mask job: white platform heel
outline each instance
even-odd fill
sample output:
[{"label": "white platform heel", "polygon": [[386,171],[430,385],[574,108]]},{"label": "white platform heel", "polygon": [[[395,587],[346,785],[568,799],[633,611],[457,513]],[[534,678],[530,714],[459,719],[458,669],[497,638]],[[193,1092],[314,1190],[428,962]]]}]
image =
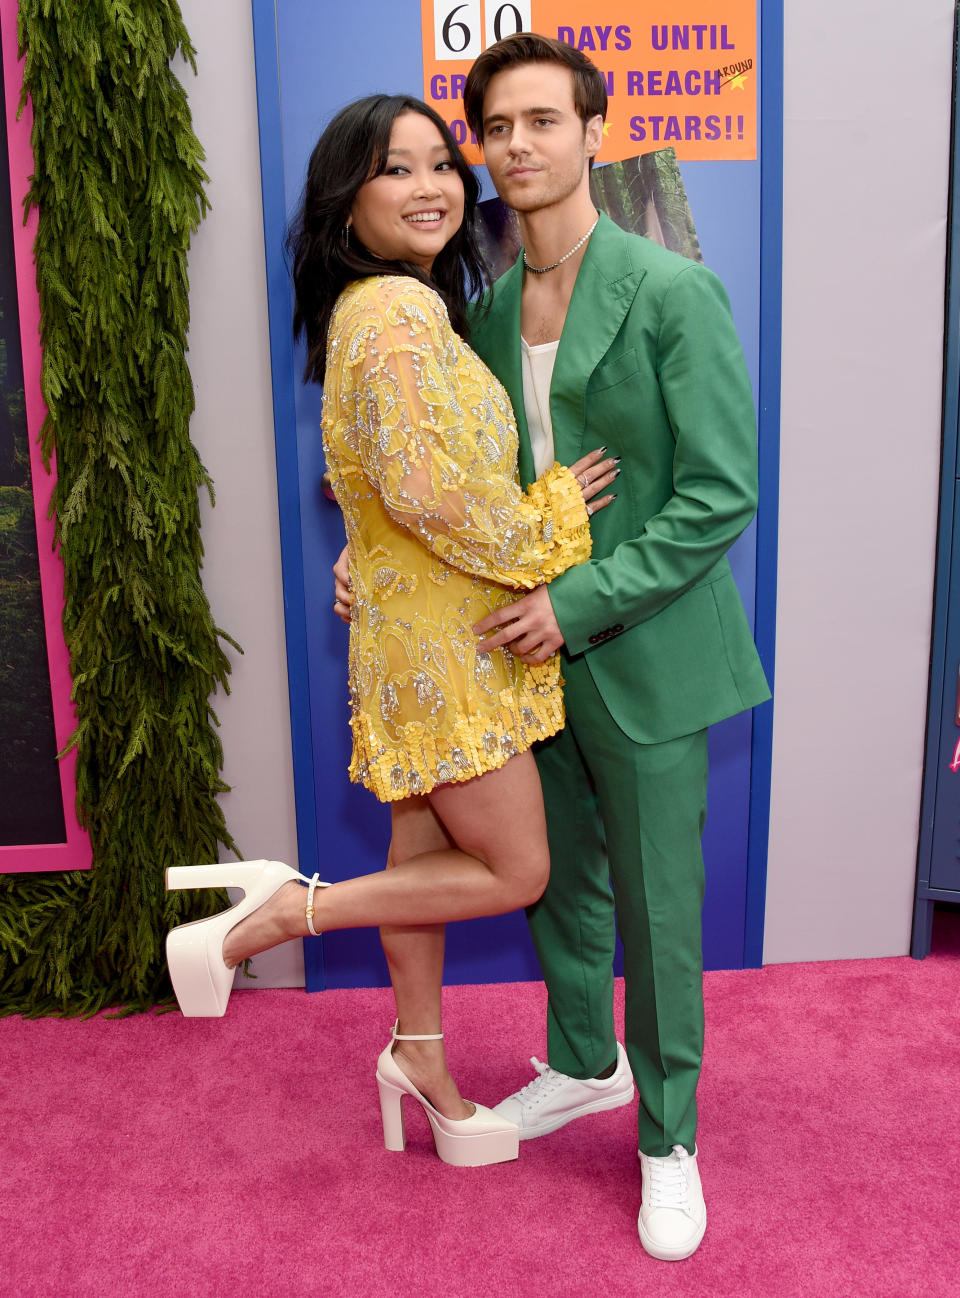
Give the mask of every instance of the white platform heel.
[{"label": "white platform heel", "polygon": [[233,927],[267,901],[285,883],[296,880],[308,885],[306,912],[308,930],[314,935],[319,935],[313,924],[314,891],[318,887],[328,887],[315,874],[311,880],[281,862],[258,861],[171,867],[166,870],[166,887],[168,891],[187,889],[232,887],[244,889],[244,896],[235,905],[216,915],[181,925],[171,930],[166,939],[167,962],[176,998],[184,1017],[221,1017],[225,1012],[236,972],[224,963],[222,952],[224,940]]},{"label": "white platform heel", "polygon": [[387,1150],[402,1152],[407,1144],[402,1106],[404,1096],[408,1096],[420,1104],[428,1118],[439,1158],[448,1164],[465,1167],[483,1166],[517,1159],[519,1151],[519,1129],[515,1124],[482,1105],[474,1104],[475,1112],[468,1119],[454,1120],[439,1113],[404,1074],[392,1056],[394,1042],[405,1040],[441,1040],[444,1034],[416,1035],[399,1035],[395,1026],[391,1040],[378,1059],[376,1076],[379,1090],[385,1146]]}]

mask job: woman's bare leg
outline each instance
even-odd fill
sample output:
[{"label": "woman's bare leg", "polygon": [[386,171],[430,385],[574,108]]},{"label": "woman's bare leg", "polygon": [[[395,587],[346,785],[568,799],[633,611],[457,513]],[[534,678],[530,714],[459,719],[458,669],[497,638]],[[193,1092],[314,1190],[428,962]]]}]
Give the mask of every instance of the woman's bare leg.
[{"label": "woman's bare leg", "polygon": [[[399,1034],[434,1034],[442,1031],[441,999],[445,936],[444,924],[403,926],[383,925],[380,929],[381,941],[387,961],[397,1008]],[[444,1041],[398,1042],[393,1051],[400,1068],[441,1113],[453,1119],[469,1118],[473,1107],[463,1101],[446,1065]],[[392,836],[387,865],[388,870],[421,854],[452,848],[452,842],[425,797],[412,797],[391,805]]]},{"label": "woman's bare leg", "polygon": [[[504,767],[461,784],[443,785],[424,797],[406,799],[392,805],[392,838],[387,870],[316,890],[314,924],[319,931],[364,926],[379,926],[396,999],[400,1032],[422,1034],[441,1031],[441,1000],[445,921],[502,913],[531,903],[539,897],[547,882],[549,862],[541,788],[531,752],[513,757]],[[223,947],[224,961],[230,966],[281,941],[306,934],[304,888],[291,882],[228,934]],[[399,1042],[394,1052],[405,1074],[445,1117],[467,1118],[473,1109],[462,1100],[448,1071],[442,1042]]]},{"label": "woman's bare leg", "polygon": [[[314,894],[314,924],[319,931],[368,926],[428,926],[455,920],[502,913],[528,905],[540,896],[548,878],[549,862],[541,789],[532,754],[528,751],[509,760],[503,767],[463,783],[438,786],[426,798],[455,847],[433,848],[398,862],[388,870],[337,883]],[[222,952],[228,966],[281,942],[307,933],[302,887],[291,882],[228,934]]]}]

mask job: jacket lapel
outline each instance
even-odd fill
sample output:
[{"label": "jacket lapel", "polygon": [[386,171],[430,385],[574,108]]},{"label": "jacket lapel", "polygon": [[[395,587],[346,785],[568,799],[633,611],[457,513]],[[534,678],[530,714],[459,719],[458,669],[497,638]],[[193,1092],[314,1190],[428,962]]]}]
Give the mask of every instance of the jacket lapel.
[{"label": "jacket lapel", "polygon": [[[635,266],[630,255],[630,239],[603,213],[589,242],[573,291],[556,358],[550,400],[556,459],[569,465],[583,453],[586,389],[592,373],[607,352],[620,329],[645,273],[643,269]],[[519,291],[516,317],[519,322]],[[519,361],[519,337],[516,350]]]},{"label": "jacket lapel", "polygon": [[[551,415],[556,459],[568,465],[580,457],[585,429],[585,397],[590,377],[618,333],[646,271],[634,265],[630,252],[631,240],[603,213],[592,236],[576,281],[558,349],[551,388]],[[523,264],[518,260],[496,283],[490,310],[475,326],[483,357],[507,391],[513,407],[519,435],[518,464],[520,481],[525,485],[534,479],[535,473],[524,406],[520,333]]]}]

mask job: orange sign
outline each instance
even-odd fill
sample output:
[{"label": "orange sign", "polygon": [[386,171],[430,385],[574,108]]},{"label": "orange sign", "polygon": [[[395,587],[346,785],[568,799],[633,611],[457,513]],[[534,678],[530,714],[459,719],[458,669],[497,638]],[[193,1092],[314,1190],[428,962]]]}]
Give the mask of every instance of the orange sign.
[{"label": "orange sign", "polygon": [[605,77],[609,100],[601,162],[618,161],[671,146],[679,159],[755,159],[757,142],[757,59],[756,0],[594,0],[589,5],[583,0],[464,0],[421,0],[425,100],[447,121],[471,162],[483,161],[464,119],[462,99],[465,77],[476,55],[496,40],[520,30],[535,31],[561,40],[585,52]]}]

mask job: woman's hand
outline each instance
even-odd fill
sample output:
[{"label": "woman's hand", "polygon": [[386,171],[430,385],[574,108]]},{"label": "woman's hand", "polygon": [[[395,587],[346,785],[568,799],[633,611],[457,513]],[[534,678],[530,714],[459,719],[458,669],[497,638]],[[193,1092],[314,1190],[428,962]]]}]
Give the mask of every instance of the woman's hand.
[{"label": "woman's hand", "polygon": [[[605,457],[606,447],[601,447],[589,453],[570,466],[570,470],[578,480],[589,516],[612,503],[616,493],[599,494],[614,482],[619,473],[619,457]],[[333,567],[335,587],[334,611],[347,626],[351,621],[351,608],[354,598],[350,585],[349,568],[347,548],[345,546]]]},{"label": "woman's hand", "polygon": [[580,485],[584,501],[586,502],[588,515],[593,515],[599,510],[610,504],[616,497],[614,492],[602,496],[598,499],[599,493],[614,482],[620,471],[620,457],[605,457],[606,447],[599,447],[570,466],[570,470]]},{"label": "woman's hand", "polygon": [[351,615],[351,608],[354,598],[350,585],[348,553],[346,545],[332,568],[335,581],[335,594],[334,611],[346,625],[350,625]]}]

